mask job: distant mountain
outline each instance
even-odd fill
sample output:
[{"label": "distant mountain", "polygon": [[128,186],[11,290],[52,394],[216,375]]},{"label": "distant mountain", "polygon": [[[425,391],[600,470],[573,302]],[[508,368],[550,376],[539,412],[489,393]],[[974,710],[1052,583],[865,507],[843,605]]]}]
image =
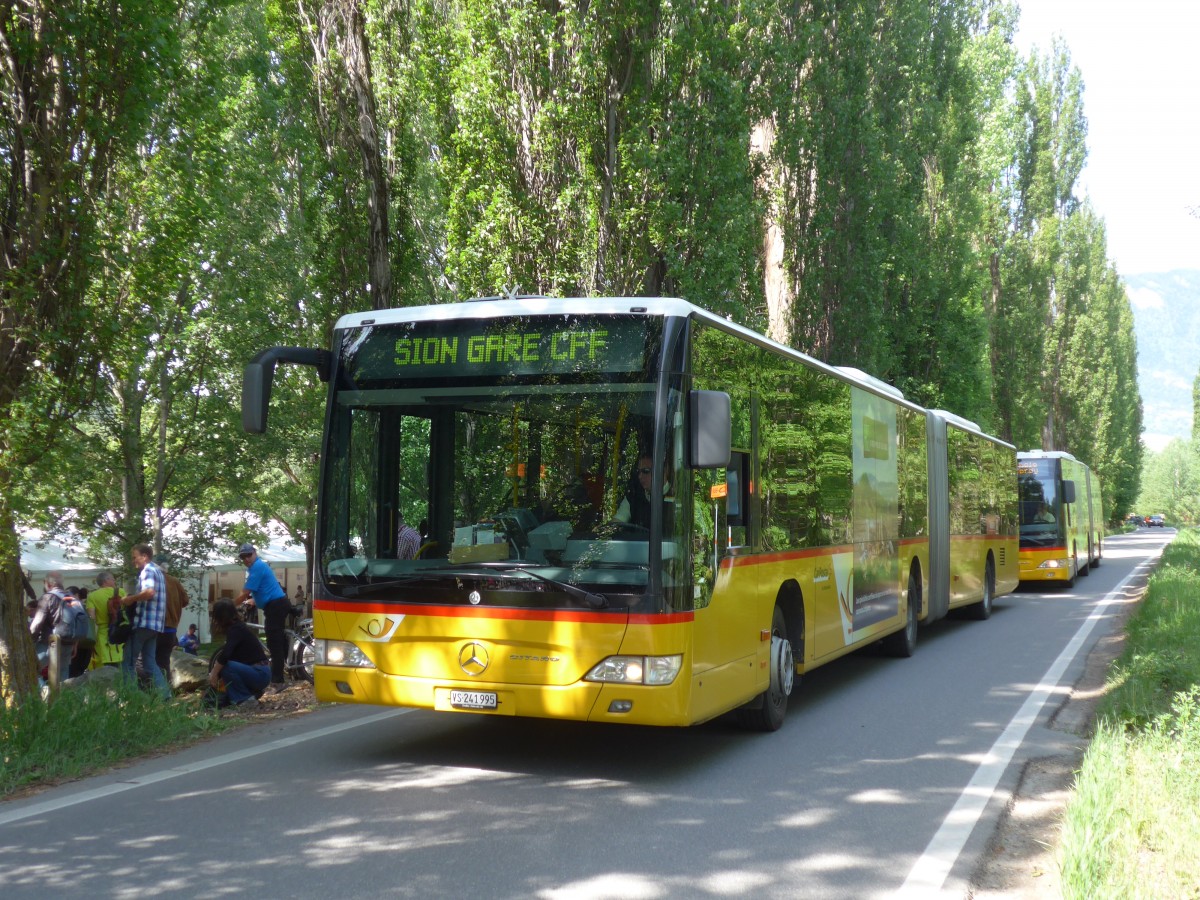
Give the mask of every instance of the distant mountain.
[{"label": "distant mountain", "polygon": [[1138,381],[1144,408],[1144,441],[1150,449],[1159,450],[1174,438],[1190,438],[1192,426],[1192,386],[1200,368],[1200,270],[1177,270],[1169,272],[1125,276],[1124,280],[1133,310],[1138,353]]}]

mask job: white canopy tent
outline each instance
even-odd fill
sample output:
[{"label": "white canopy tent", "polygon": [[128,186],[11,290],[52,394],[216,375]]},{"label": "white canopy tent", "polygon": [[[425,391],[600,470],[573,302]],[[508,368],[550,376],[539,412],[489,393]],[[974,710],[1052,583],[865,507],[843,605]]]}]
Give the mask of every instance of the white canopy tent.
[{"label": "white canopy tent", "polygon": [[51,570],[62,573],[66,585],[94,586],[96,576],[107,569],[106,565],[90,559],[69,547],[58,542],[24,537],[21,541],[21,567],[29,576],[35,591],[41,591],[43,577]]}]

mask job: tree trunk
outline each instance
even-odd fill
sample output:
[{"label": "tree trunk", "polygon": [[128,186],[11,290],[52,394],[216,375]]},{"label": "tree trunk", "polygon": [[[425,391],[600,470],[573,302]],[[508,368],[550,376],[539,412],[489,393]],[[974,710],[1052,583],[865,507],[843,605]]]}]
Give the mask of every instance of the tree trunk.
[{"label": "tree trunk", "polygon": [[8,491],[0,487],[0,701],[6,707],[12,707],[37,690],[35,647],[29,634],[26,604],[29,599],[24,590],[19,563],[19,539],[7,501]]},{"label": "tree trunk", "polygon": [[768,336],[782,344],[790,345],[794,297],[785,262],[785,242],[784,233],[780,223],[783,213],[779,206],[779,197],[784,196],[781,181],[785,177],[780,166],[771,163],[775,139],[775,122],[765,118],[753,128],[750,141],[751,154],[763,159],[763,174],[759,186],[762,195],[769,198],[763,238],[764,291],[768,313]]},{"label": "tree trunk", "polygon": [[[389,222],[390,192],[380,144],[377,110],[374,96],[370,46],[366,35],[364,18],[359,0],[326,0],[318,16],[311,43],[317,77],[317,115],[325,140],[331,144],[353,141],[360,155],[367,191],[367,232],[369,289],[373,308],[380,309],[393,306]],[[339,114],[330,115],[321,85],[327,75],[334,84],[332,106]],[[330,47],[336,47],[345,76],[344,83],[334,70]],[[303,21],[311,22],[301,1],[299,11]],[[352,114],[354,122],[345,121]],[[353,104],[352,113],[346,107]],[[349,97],[342,91],[348,89]]]},{"label": "tree trunk", "polygon": [[370,50],[361,8],[357,0],[348,0],[341,10],[343,28],[341,51],[350,88],[357,106],[357,137],[368,194],[368,239],[370,288],[373,308],[381,309],[393,306],[389,224],[389,189],[379,141],[378,119],[374,94]]}]

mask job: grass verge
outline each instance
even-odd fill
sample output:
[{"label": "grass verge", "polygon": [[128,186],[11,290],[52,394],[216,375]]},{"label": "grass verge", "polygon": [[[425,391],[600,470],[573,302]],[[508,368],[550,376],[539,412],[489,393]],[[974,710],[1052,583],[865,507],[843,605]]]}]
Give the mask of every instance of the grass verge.
[{"label": "grass verge", "polygon": [[76,778],[126,760],[221,732],[236,724],[202,709],[198,695],[165,701],[145,691],[118,684],[89,686],[64,691],[51,701],[32,697],[18,707],[0,710],[0,799],[27,787]]},{"label": "grass verge", "polygon": [[1098,712],[1097,726],[1066,809],[1059,850],[1063,897],[1084,900],[1200,897],[1200,688],[1200,531],[1181,531],[1164,552],[1162,563],[1151,579],[1144,600],[1128,622],[1126,649],[1109,674],[1107,695]]}]

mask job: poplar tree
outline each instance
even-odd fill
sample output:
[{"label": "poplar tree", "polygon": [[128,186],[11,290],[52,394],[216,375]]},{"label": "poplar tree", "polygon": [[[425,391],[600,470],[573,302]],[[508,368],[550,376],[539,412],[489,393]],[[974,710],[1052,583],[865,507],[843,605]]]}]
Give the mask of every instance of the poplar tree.
[{"label": "poplar tree", "polygon": [[12,705],[35,687],[33,648],[27,629],[14,508],[18,479],[56,436],[62,419],[85,405],[101,337],[116,333],[123,326],[118,310],[92,302],[87,285],[100,253],[94,223],[108,199],[109,176],[137,138],[149,112],[176,70],[178,47],[173,34],[178,6],[156,0],[132,0],[121,7],[119,29],[114,27],[112,6],[91,2],[67,4],[30,0],[21,4],[6,2],[0,16],[0,196],[5,197],[0,220],[0,505],[0,698]]}]

